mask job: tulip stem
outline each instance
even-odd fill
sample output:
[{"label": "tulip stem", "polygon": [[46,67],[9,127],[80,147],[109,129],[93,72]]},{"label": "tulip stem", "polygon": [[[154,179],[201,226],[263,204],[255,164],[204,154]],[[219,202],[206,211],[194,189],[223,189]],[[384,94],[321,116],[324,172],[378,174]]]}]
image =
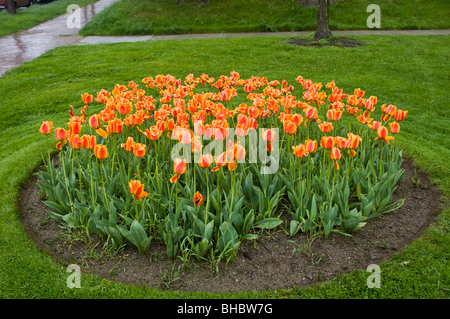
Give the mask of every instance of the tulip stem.
[{"label": "tulip stem", "polygon": [[205,207],[205,226],[207,223],[208,216],[209,200],[210,195],[209,190],[209,184],[208,175],[208,171],[205,167],[205,172],[207,188],[207,201]]},{"label": "tulip stem", "polygon": [[102,186],[104,194],[105,200],[108,210],[108,211],[110,210],[108,201],[105,187],[104,180],[103,167],[103,163],[101,159],[100,164],[101,176]]},{"label": "tulip stem", "polygon": [[79,178],[79,182],[80,192],[82,191],[81,173],[81,165],[78,152],[77,151],[76,155],[78,163],[79,170],[78,174]]}]

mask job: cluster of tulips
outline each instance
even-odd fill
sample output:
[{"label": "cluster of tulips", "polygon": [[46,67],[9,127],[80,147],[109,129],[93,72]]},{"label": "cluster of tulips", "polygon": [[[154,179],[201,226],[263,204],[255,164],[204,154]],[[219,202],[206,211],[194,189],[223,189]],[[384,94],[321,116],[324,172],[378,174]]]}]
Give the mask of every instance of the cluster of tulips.
[{"label": "cluster of tulips", "polygon": [[52,143],[48,136],[54,135],[59,153],[58,164],[48,155],[47,170],[40,173],[40,186],[45,190],[50,214],[66,226],[84,228],[89,234],[96,233],[120,248],[129,241],[142,252],[148,251],[152,240],[165,242],[169,256],[187,258],[193,255],[200,259],[209,257],[217,262],[224,258],[231,261],[243,240],[255,240],[260,232],[274,229],[283,223],[281,216],[286,211],[289,217],[288,235],[294,236],[298,231],[328,235],[332,232],[348,234],[364,225],[368,218],[397,208],[402,202],[391,203],[392,194],[402,177],[401,153],[393,142],[407,113],[393,105],[382,105],[375,121],[377,96],[365,97],[365,92],[356,88],[352,94],[346,94],[333,81],[324,85],[298,76],[296,88],[285,80],[269,80],[264,77],[241,78],[239,73],[233,71],[229,76],[222,75],[217,79],[204,74],[199,77],[190,74],[182,80],[170,75],[143,78],[141,86],[132,81],[127,86],[117,84],[111,92],[101,89],[95,97],[87,92],[81,96],[82,107],[77,111],[72,105],[69,110],[70,118],[66,127],[54,127],[52,121],[44,121],[39,130]]}]

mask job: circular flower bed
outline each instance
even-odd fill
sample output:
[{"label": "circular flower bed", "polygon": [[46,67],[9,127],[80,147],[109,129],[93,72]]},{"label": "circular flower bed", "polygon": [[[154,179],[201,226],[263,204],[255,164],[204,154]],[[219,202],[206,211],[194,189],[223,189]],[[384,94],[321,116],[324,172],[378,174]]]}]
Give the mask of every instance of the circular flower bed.
[{"label": "circular flower bed", "polygon": [[182,80],[170,75],[159,75],[142,79],[144,89],[132,81],[127,86],[117,84],[111,92],[102,89],[94,96],[88,93],[82,95],[83,106],[77,116],[75,108],[71,105],[68,126],[53,128],[52,121],[44,121],[40,129],[50,144],[49,135],[54,133],[59,151],[58,165],[52,162],[48,153],[47,170],[39,174],[51,216],[68,228],[80,228],[103,237],[109,243],[118,247],[131,243],[145,253],[155,241],[164,243],[169,257],[208,259],[216,265],[222,260],[231,261],[243,241],[256,239],[261,232],[278,228],[283,222],[282,215],[287,214],[289,221],[288,233],[292,236],[300,232],[328,237],[332,231],[347,235],[364,226],[368,219],[399,208],[404,200],[391,203],[393,192],[403,177],[401,152],[395,144],[394,135],[400,132],[400,123],[408,113],[392,105],[382,104],[379,122],[373,119],[378,97],[365,97],[365,92],[359,89],[348,95],[332,81],[325,86],[299,76],[296,87],[288,82],[256,77],[241,79],[238,72],[231,72],[230,76],[221,75],[217,80],[203,73],[199,78],[191,74]]}]

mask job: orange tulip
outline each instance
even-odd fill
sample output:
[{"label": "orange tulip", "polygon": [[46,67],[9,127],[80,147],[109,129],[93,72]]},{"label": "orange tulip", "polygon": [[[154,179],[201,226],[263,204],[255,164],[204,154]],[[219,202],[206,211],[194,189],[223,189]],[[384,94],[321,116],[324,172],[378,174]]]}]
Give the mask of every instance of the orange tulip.
[{"label": "orange tulip", "polygon": [[327,113],[327,117],[328,117],[330,121],[338,121],[342,115],[343,113],[343,111],[338,111],[334,109],[329,109]]},{"label": "orange tulip", "polygon": [[55,139],[59,141],[61,141],[67,139],[68,134],[66,130],[63,128],[56,128],[55,131]]},{"label": "orange tulip", "polygon": [[269,142],[273,142],[275,140],[276,134],[274,130],[270,129],[267,130],[267,131],[263,129],[262,133],[262,137],[264,141]]},{"label": "orange tulip", "polygon": [[99,115],[97,114],[93,114],[89,119],[89,124],[93,129],[97,129],[99,128],[101,124]]},{"label": "orange tulip", "polygon": [[331,122],[323,122],[319,125],[319,129],[324,133],[328,133],[332,131],[333,130],[333,126]]},{"label": "orange tulip", "polygon": [[381,125],[377,131],[378,137],[377,136],[376,140],[381,140],[388,144],[389,144],[388,140],[394,140],[394,137],[388,135],[388,131],[386,127]]},{"label": "orange tulip", "polygon": [[335,142],[337,147],[341,149],[346,148],[346,147],[348,140],[343,137],[338,136],[336,137],[335,138]]},{"label": "orange tulip", "polygon": [[335,141],[333,137],[331,136],[323,136],[320,143],[322,148],[329,149],[333,148],[335,144]]},{"label": "orange tulip", "polygon": [[107,147],[106,145],[98,144],[94,147],[94,154],[98,159],[102,160],[107,158],[109,154],[108,151]]},{"label": "orange tulip", "polygon": [[303,158],[309,154],[307,150],[306,149],[305,145],[301,144],[300,145],[294,146],[292,146],[294,155],[297,157]]},{"label": "orange tulip", "polygon": [[198,191],[194,194],[193,201],[194,205],[198,207],[203,203],[203,198],[202,194]]},{"label": "orange tulip", "polygon": [[207,168],[211,165],[213,160],[211,155],[209,154],[205,154],[207,155],[201,155],[198,162],[199,166],[203,168]]},{"label": "orange tulip", "polygon": [[151,140],[156,141],[161,136],[162,132],[162,131],[159,130],[157,126],[154,125],[149,128],[151,129],[147,129],[145,130],[147,131],[143,132],[145,136]]},{"label": "orange tulip", "polygon": [[127,141],[126,143],[122,143],[121,146],[122,147],[128,152],[132,152],[134,148],[135,143],[133,137],[128,137]]},{"label": "orange tulip", "polygon": [[138,180],[134,180],[129,182],[130,192],[137,201],[141,201],[141,197],[147,197],[148,195],[148,193],[144,191],[144,184],[143,184]]},{"label": "orange tulip", "polygon": [[185,173],[187,169],[186,162],[186,161],[179,158],[178,158],[174,160],[173,171],[174,169],[175,174],[170,180],[171,183],[175,183],[178,179],[180,175]]},{"label": "orange tulip", "polygon": [[106,131],[108,135],[114,134],[118,134],[122,132],[123,128],[123,124],[121,120],[117,118],[114,118],[108,122],[107,131]]},{"label": "orange tulip", "polygon": [[174,160],[174,165],[173,169],[175,173],[180,174],[180,175],[185,173],[187,169],[186,162],[185,160],[182,160],[178,158]]},{"label": "orange tulip", "polygon": [[398,122],[394,121],[394,122],[389,123],[390,131],[392,134],[396,134],[399,133],[400,129],[400,126]]},{"label": "orange tulip", "polygon": [[79,136],[78,134],[71,134],[73,135],[69,135],[69,140],[71,148],[75,150],[78,149],[80,149],[83,145],[83,141]]},{"label": "orange tulip", "polygon": [[305,141],[305,146],[308,153],[314,153],[317,149],[317,141],[309,139]]},{"label": "orange tulip", "polygon": [[296,134],[297,130],[297,126],[291,121],[285,121],[284,124],[284,129],[285,133],[290,134]]},{"label": "orange tulip", "polygon": [[358,146],[362,139],[361,138],[359,135],[356,135],[352,133],[348,133],[348,138],[346,146],[349,150],[348,152],[351,156],[355,156],[356,154],[355,150]]},{"label": "orange tulip", "polygon": [[90,104],[92,102],[93,98],[93,96],[87,93],[85,93],[81,95],[82,100],[84,104]]},{"label": "orange tulip", "polygon": [[227,165],[227,154],[228,153],[224,152],[218,156],[214,159],[214,161],[216,164],[216,165],[212,170],[212,172],[214,172],[220,169],[220,167]]},{"label": "orange tulip", "polygon": [[96,136],[94,135],[83,135],[81,139],[82,140],[82,144],[84,149],[89,150],[94,149],[94,148],[96,144]]},{"label": "orange tulip", "polygon": [[43,121],[41,126],[39,130],[42,134],[47,135],[52,133],[53,123],[50,121]]},{"label": "orange tulip", "polygon": [[146,146],[145,144],[139,143],[135,143],[133,147],[133,152],[134,156],[138,157],[139,158],[143,158],[141,157],[145,156]]},{"label": "orange tulip", "polygon": [[408,113],[408,111],[398,110],[397,110],[394,116],[395,120],[398,122],[403,121],[406,116]]},{"label": "orange tulip", "polygon": [[69,134],[79,134],[81,130],[81,119],[78,117],[75,116],[70,119],[68,124],[69,128]]},{"label": "orange tulip", "polygon": [[372,129],[377,131],[380,128],[381,124],[381,123],[377,121],[374,121],[370,124],[367,125]]},{"label": "orange tulip", "polygon": [[338,160],[341,158],[341,154],[339,149],[335,147],[333,148],[332,149],[330,155],[331,160],[333,160],[333,163],[336,169],[339,169],[339,165],[337,161]]}]

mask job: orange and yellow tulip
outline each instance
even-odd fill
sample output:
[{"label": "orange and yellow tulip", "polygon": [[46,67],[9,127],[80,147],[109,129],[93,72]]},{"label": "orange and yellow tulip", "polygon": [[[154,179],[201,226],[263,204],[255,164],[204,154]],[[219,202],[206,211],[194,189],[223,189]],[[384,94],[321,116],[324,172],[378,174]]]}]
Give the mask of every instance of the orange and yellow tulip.
[{"label": "orange and yellow tulip", "polygon": [[61,141],[67,139],[68,135],[68,132],[63,128],[56,128],[55,131],[55,139],[59,141]]},{"label": "orange and yellow tulip", "polygon": [[203,198],[202,194],[198,191],[194,194],[193,201],[194,205],[198,207],[203,203]]},{"label": "orange and yellow tulip", "polygon": [[320,143],[321,147],[327,149],[332,149],[334,147],[335,143],[335,141],[333,137],[331,136],[323,136]]},{"label": "orange and yellow tulip", "polygon": [[97,158],[101,160],[106,159],[108,156],[109,155],[108,150],[106,145],[98,144],[94,146],[94,154],[96,157]]},{"label": "orange and yellow tulip", "polygon": [[301,144],[300,145],[294,146],[292,146],[294,155],[297,157],[303,158],[309,154],[305,146],[306,145]]},{"label": "orange and yellow tulip", "polygon": [[146,149],[146,145],[142,143],[135,143],[133,147],[133,154],[138,158],[143,158],[141,157],[145,156]]},{"label": "orange and yellow tulip", "polygon": [[135,143],[133,137],[128,137],[126,143],[122,143],[121,146],[122,147],[123,147],[125,151],[130,152],[132,152],[134,148]]},{"label": "orange and yellow tulip", "polygon": [[305,141],[305,146],[308,153],[312,153],[316,152],[317,148],[317,141],[309,139]]},{"label": "orange and yellow tulip", "polygon": [[388,131],[386,127],[384,126],[380,126],[377,131],[378,137],[377,136],[376,140],[381,140],[388,144],[389,144],[388,140],[394,140],[394,137],[388,135]]},{"label": "orange and yellow tulip", "polygon": [[40,127],[39,132],[40,132],[44,135],[48,135],[52,133],[53,125],[54,124],[50,121],[43,121],[41,126]]},{"label": "orange and yellow tulip", "polygon": [[333,163],[336,169],[339,169],[339,165],[337,161],[341,158],[341,154],[339,149],[335,147],[333,148],[332,149],[330,153],[330,157],[332,161],[333,159]]},{"label": "orange and yellow tulip", "polygon": [[130,192],[134,198],[138,201],[140,201],[142,197],[147,197],[148,195],[148,193],[144,191],[144,184],[143,184],[138,180],[133,180],[129,182],[129,184]]}]

